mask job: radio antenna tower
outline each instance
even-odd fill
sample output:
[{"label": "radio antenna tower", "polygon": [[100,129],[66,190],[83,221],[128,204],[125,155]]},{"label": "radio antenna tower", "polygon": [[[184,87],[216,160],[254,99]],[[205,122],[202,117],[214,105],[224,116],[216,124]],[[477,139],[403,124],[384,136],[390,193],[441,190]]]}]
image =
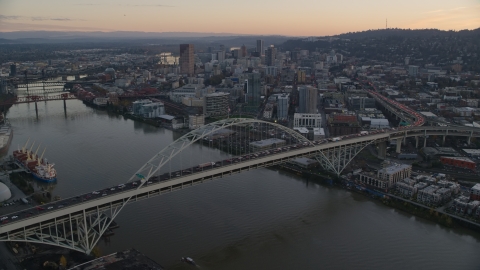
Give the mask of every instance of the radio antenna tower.
[{"label": "radio antenna tower", "polygon": [[386,29],[388,29],[388,19],[386,19]]}]

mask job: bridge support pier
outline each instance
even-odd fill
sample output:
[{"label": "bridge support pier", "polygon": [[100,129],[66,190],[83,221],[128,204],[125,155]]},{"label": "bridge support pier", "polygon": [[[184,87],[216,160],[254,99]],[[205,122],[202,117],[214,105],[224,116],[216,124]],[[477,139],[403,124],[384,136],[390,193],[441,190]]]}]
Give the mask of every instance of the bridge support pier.
[{"label": "bridge support pier", "polygon": [[343,145],[336,147],[319,151],[315,158],[324,169],[334,173],[335,173],[338,177],[341,173],[354,157],[367,146],[372,143],[376,143],[373,141],[365,141],[361,142]]},{"label": "bridge support pier", "polygon": [[402,138],[398,138],[400,139],[397,139],[396,146],[396,153],[401,153],[401,150]]},{"label": "bridge support pier", "polygon": [[67,115],[66,104],[66,99],[63,99],[64,108],[64,112],[65,116]]},{"label": "bridge support pier", "polygon": [[418,148],[419,146],[419,137],[417,136],[415,136],[415,143],[416,141],[415,147]]},{"label": "bridge support pier", "polygon": [[442,146],[446,145],[445,144],[446,139],[446,135],[443,135],[442,138]]},{"label": "bridge support pier", "polygon": [[427,138],[425,135],[424,140],[424,146],[422,147],[426,147],[427,143]]},{"label": "bridge support pier", "polygon": [[386,154],[387,150],[386,142],[381,142],[379,143],[378,144],[378,154],[380,158],[384,159],[386,158]]}]

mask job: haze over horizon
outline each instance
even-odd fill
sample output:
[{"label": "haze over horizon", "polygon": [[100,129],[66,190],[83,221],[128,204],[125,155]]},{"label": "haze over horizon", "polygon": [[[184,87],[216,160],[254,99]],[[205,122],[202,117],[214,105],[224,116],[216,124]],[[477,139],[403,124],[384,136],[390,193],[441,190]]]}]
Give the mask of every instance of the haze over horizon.
[{"label": "haze over horizon", "polygon": [[287,1],[265,0],[261,1],[245,0],[235,5],[221,0],[206,0],[202,1],[186,0],[179,1],[169,0],[138,0],[134,2],[126,0],[101,0],[91,1],[67,0],[47,0],[43,1],[25,0],[0,0],[0,32],[23,31],[108,31],[175,32],[229,33],[236,34],[302,36],[319,36],[341,34],[341,33],[385,28],[386,19],[388,19],[388,28],[405,28],[417,29],[434,28],[442,30],[453,30],[474,29],[480,27],[480,0],[461,0],[457,1],[437,0],[416,1],[410,0],[395,2],[376,0],[353,1],[339,0],[334,2],[305,0]]}]

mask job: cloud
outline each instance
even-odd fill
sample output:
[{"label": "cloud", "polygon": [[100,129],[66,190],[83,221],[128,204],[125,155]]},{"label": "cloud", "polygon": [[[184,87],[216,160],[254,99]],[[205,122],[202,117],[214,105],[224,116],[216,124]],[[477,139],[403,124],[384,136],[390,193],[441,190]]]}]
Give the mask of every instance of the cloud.
[{"label": "cloud", "polygon": [[[116,4],[116,6],[135,7],[167,7],[165,8],[172,7],[176,7],[171,5],[155,4]],[[105,6],[108,4],[94,3],[82,3],[78,4],[75,4],[75,6]]]},{"label": "cloud", "polygon": [[62,17],[49,17],[33,16],[31,17],[27,16],[7,15],[1,15],[0,13],[0,20],[22,20],[41,21],[86,21],[83,19],[78,19]]},{"label": "cloud", "polygon": [[447,10],[438,10],[430,11],[423,14],[430,13],[422,17],[422,18],[412,22],[405,27],[407,28],[421,28],[419,29],[428,28],[435,28],[445,30],[452,30],[471,29],[478,28],[479,22],[478,14],[480,13],[480,5],[476,5],[468,8],[464,7],[459,7]]},{"label": "cloud", "polygon": [[443,12],[443,10],[441,9],[439,10],[434,10],[425,12],[422,14],[427,14],[436,13]]},{"label": "cloud", "polygon": [[17,16],[1,15],[0,13],[0,20],[16,20],[20,18],[22,16]]},{"label": "cloud", "polygon": [[0,20],[0,27],[1,31],[5,32],[16,31],[39,31],[43,30],[60,31],[114,31],[114,29],[102,28],[91,27],[75,26],[70,26],[63,24],[54,25],[46,23],[40,22],[31,23],[9,22]]}]

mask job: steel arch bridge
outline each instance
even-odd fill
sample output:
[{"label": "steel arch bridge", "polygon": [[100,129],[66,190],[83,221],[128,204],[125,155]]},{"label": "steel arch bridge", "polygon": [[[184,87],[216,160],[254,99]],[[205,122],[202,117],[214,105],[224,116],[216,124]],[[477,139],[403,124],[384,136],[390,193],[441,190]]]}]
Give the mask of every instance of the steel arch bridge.
[{"label": "steel arch bridge", "polygon": [[[365,147],[370,144],[382,143],[389,140],[432,135],[447,135],[473,137],[480,137],[480,129],[462,128],[455,127],[452,131],[447,127],[418,127],[402,130],[391,130],[366,136],[353,136],[340,141],[330,142],[312,142],[293,130],[276,124],[258,120],[237,118],[222,120],[192,131],[176,140],[158,153],[143,166],[128,180],[123,189],[118,189],[114,192],[105,196],[100,195],[84,194],[73,198],[69,198],[42,206],[46,208],[52,206],[53,210],[33,208],[19,213],[13,213],[17,218],[8,223],[0,225],[0,241],[20,241],[53,245],[86,253],[90,253],[115,218],[127,204],[207,182],[211,180],[254,169],[277,165],[299,157],[316,157],[325,168],[339,174],[352,159]],[[194,143],[220,130],[235,126],[246,126],[259,123],[275,127],[288,134],[293,138],[299,147],[277,153],[226,165],[196,172],[178,177],[155,175],[158,171],[177,155]],[[36,212],[30,216],[28,211]]]}]

